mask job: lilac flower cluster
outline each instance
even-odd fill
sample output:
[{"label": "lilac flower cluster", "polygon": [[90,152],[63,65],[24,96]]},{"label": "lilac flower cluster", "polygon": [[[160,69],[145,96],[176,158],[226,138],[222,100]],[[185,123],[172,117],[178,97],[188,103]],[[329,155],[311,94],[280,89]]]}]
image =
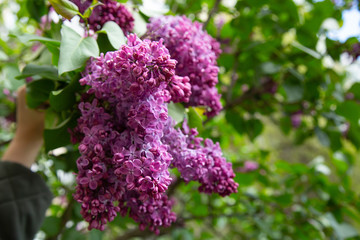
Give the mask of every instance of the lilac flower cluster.
[{"label": "lilac flower cluster", "polygon": [[169,167],[178,167],[185,181],[195,180],[201,182],[200,191],[208,193],[216,192],[224,196],[236,191],[237,184],[233,180],[234,174],[229,163],[223,158],[219,144],[214,144],[211,140],[198,138],[196,130],[185,128],[183,132],[174,129],[173,120],[168,116],[167,105],[168,101],[181,102],[188,101],[191,93],[189,78],[175,75],[176,60],[172,59],[162,40],[158,42],[147,39],[142,41],[133,34],[129,34],[128,43],[115,52],[109,52],[89,61],[79,84],[90,86],[79,106],[81,116],[73,133],[73,140],[80,142],[79,147],[80,156],[77,161],[78,171],[76,192],[73,197],[82,205],[81,215],[89,222],[89,228],[104,229],[106,223],[113,220],[118,213],[124,215],[128,213],[139,224],[141,229],[148,228],[157,233],[161,226],[167,227],[177,219],[171,208],[174,202],[166,197],[165,193],[172,181],[169,172]]},{"label": "lilac flower cluster", "polygon": [[163,16],[155,18],[151,18],[150,22],[147,26],[147,35],[153,40],[164,39],[164,45],[168,48],[172,58],[176,59],[178,63],[176,67],[176,74],[180,76],[189,76],[191,85],[191,95],[188,106],[204,106],[207,108],[205,114],[209,116],[213,116],[218,114],[222,107],[220,100],[221,95],[218,92],[215,86],[218,81],[218,73],[219,69],[217,65],[216,60],[221,52],[219,43],[208,34],[202,30],[202,25],[197,22],[192,23],[191,20],[183,16]]},{"label": "lilac flower cluster", "polygon": [[[174,76],[176,60],[171,59],[168,51],[161,42],[142,41],[130,33],[128,37],[128,45],[123,45],[119,51],[106,53],[88,64],[80,84],[92,86],[87,93],[94,96],[94,100],[81,102],[79,106],[81,114],[76,131],[82,135],[79,147],[81,156],[77,161],[79,172],[77,176],[76,200],[82,203],[82,215],[90,224],[89,228],[103,229],[106,223],[113,220],[118,212],[126,212],[130,208],[131,216],[143,226],[147,225],[156,226],[166,226],[175,220],[174,214],[168,211],[172,203],[163,195],[171,182],[168,169],[172,159],[171,155],[167,152],[167,147],[161,141],[163,130],[168,118],[166,102],[171,99],[171,94],[167,89],[174,78],[183,83],[183,77]],[[148,216],[144,218],[145,209],[135,209],[128,194],[131,190],[145,208],[149,206]],[[181,91],[173,92],[175,98],[181,99]],[[162,204],[153,202],[162,200]],[[157,227],[152,228],[155,232]],[[118,205],[113,204],[118,201]]]},{"label": "lilac flower cluster", "polygon": [[226,161],[226,159],[222,156],[222,152],[218,142],[215,145],[211,139],[204,139],[197,137],[198,133],[196,129],[190,129],[185,119],[182,130],[174,128],[173,120],[169,117],[162,141],[168,144],[169,148],[168,149],[172,156],[173,157],[172,166],[177,168],[185,182],[193,181],[197,181],[201,184],[199,188],[199,192],[212,193],[217,193],[222,196],[226,196],[237,191],[238,184],[234,180],[235,175],[232,168],[232,164]]},{"label": "lilac flower cluster", "polygon": [[[131,13],[127,10],[125,6],[113,0],[100,0],[102,4],[95,7],[89,19],[88,20],[90,28],[95,31],[100,30],[105,23],[109,21],[113,21],[119,25],[124,32],[124,33],[128,33],[132,31],[134,26],[134,19]],[[78,4],[83,8],[86,7],[88,3],[84,3],[82,5]],[[72,0],[75,2],[80,2],[77,0]]]}]

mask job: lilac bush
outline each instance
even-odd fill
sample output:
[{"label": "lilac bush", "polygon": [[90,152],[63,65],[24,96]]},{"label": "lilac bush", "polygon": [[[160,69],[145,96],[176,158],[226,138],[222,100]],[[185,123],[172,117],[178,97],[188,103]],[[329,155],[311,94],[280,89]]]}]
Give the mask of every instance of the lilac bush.
[{"label": "lilac bush", "polygon": [[206,116],[213,116],[218,114],[222,107],[220,100],[221,95],[218,92],[215,86],[218,82],[218,75],[219,69],[217,65],[216,60],[221,52],[219,43],[204,31],[202,29],[202,24],[196,22],[192,23],[192,21],[184,16],[162,16],[155,18],[151,18],[150,22],[147,26],[147,35],[150,39],[155,40],[163,39],[165,45],[169,50],[171,57],[178,61],[176,68],[176,74],[180,76],[188,76],[190,79],[192,93],[188,103],[189,106],[202,106],[206,107]]}]

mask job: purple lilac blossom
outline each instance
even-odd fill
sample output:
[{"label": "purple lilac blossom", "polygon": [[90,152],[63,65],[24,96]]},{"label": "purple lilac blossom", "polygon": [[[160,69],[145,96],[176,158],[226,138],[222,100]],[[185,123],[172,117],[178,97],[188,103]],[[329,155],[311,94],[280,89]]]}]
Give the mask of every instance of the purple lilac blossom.
[{"label": "purple lilac blossom", "polygon": [[237,170],[244,173],[245,173],[254,171],[258,169],[259,168],[259,164],[257,162],[251,161],[245,161],[244,164],[245,165]]},{"label": "purple lilac blossom", "polygon": [[217,91],[216,86],[218,79],[218,75],[219,69],[217,65],[216,60],[221,52],[219,43],[204,31],[202,29],[202,24],[196,22],[192,23],[191,20],[183,16],[162,16],[155,18],[151,18],[150,22],[147,26],[147,35],[150,39],[155,40],[163,39],[165,45],[169,50],[171,57],[178,61],[176,68],[176,74],[180,76],[188,76],[190,79],[192,93],[188,103],[189,106],[202,106],[206,107],[205,115],[210,116],[218,115],[222,107],[220,100],[221,95]]},{"label": "purple lilac blossom", "polygon": [[131,32],[134,26],[134,19],[132,15],[123,4],[121,4],[113,0],[100,0],[102,4],[95,7],[89,19],[88,20],[89,26],[92,30],[96,31],[100,30],[105,23],[109,21],[113,21],[118,24],[125,34]]},{"label": "purple lilac blossom", "polygon": [[[159,226],[167,226],[174,220],[173,213],[168,211],[170,203],[154,203],[158,201],[164,201],[164,194],[172,180],[168,170],[173,157],[167,152],[167,147],[160,141],[168,118],[166,102],[171,99],[171,94],[166,88],[171,83],[173,78],[184,79],[174,75],[176,61],[170,58],[168,51],[161,42],[142,41],[131,33],[128,37],[128,45],[123,45],[119,51],[109,52],[89,62],[79,84],[91,86],[83,100],[79,105],[81,116],[78,120],[78,125],[74,131],[80,141],[79,149],[81,156],[77,161],[79,172],[76,179],[78,184],[74,198],[82,204],[82,214],[85,220],[89,222],[89,228],[104,229],[106,223],[113,220],[123,205],[130,206],[131,216],[143,226],[152,226],[152,230],[156,232]],[[156,205],[158,215],[155,220],[150,216],[144,219],[135,216],[142,213],[133,208],[126,196],[129,191],[133,192],[144,205]],[[174,98],[181,98],[181,92],[174,94]],[[152,224],[157,218],[162,219],[157,225]],[[120,202],[116,207],[115,202]]]},{"label": "purple lilac blossom", "polygon": [[292,113],[290,117],[292,126],[295,128],[299,128],[301,124],[303,112],[301,110],[293,113]]},{"label": "purple lilac blossom", "polygon": [[199,190],[206,193],[219,193],[222,197],[236,192],[237,184],[233,181],[234,175],[230,164],[225,161],[218,143],[214,144],[210,139],[203,140],[197,137],[197,130],[188,128],[186,121],[182,131],[174,129],[173,120],[168,116],[167,105],[169,101],[180,102],[188,100],[191,92],[189,78],[175,75],[176,60],[172,59],[162,40],[157,42],[146,39],[142,41],[133,34],[129,34],[127,45],[122,45],[118,51],[106,53],[97,58],[92,58],[88,63],[79,84],[89,86],[88,91],[83,95],[79,108],[81,115],[76,128],[72,130],[72,140],[79,143],[80,156],[77,160],[78,173],[76,179],[77,185],[74,197],[82,206],[81,214],[89,224],[89,229],[94,228],[104,230],[106,223],[113,220],[118,213],[125,216],[128,212],[130,217],[140,224],[140,229],[148,228],[158,234],[160,227],[169,227],[176,219],[176,214],[170,211],[174,201],[168,199],[165,193],[172,181],[168,168],[177,167],[186,182],[194,180],[201,183]]},{"label": "purple lilac blossom", "polygon": [[226,196],[237,191],[238,184],[234,180],[235,175],[232,168],[232,164],[226,161],[226,159],[222,156],[222,152],[218,142],[214,144],[211,139],[204,139],[197,137],[198,133],[196,129],[190,129],[185,119],[182,130],[174,128],[174,121],[169,117],[162,141],[168,144],[168,150],[173,157],[172,166],[177,168],[185,182],[193,181],[197,181],[201,184],[199,188],[199,192],[212,193],[217,193],[222,196]]}]

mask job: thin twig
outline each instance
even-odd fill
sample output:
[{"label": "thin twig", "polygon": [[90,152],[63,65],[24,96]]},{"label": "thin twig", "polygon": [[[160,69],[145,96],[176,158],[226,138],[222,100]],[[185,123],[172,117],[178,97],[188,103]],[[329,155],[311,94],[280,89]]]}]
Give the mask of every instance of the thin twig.
[{"label": "thin twig", "polygon": [[207,20],[205,21],[203,25],[203,29],[207,29],[206,28],[214,14],[218,11],[219,6],[221,2],[221,0],[216,0],[213,7],[209,13]]}]

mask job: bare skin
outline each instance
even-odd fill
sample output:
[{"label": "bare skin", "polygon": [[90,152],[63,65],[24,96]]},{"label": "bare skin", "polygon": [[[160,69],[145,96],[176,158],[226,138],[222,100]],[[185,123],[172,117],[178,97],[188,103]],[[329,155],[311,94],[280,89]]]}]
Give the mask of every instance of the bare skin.
[{"label": "bare skin", "polygon": [[43,111],[31,109],[27,107],[26,100],[26,90],[25,86],[18,89],[17,106],[17,127],[15,135],[8,148],[5,152],[2,158],[4,160],[18,163],[30,168],[32,164],[36,161],[37,156],[43,144],[43,135],[45,114]]}]

